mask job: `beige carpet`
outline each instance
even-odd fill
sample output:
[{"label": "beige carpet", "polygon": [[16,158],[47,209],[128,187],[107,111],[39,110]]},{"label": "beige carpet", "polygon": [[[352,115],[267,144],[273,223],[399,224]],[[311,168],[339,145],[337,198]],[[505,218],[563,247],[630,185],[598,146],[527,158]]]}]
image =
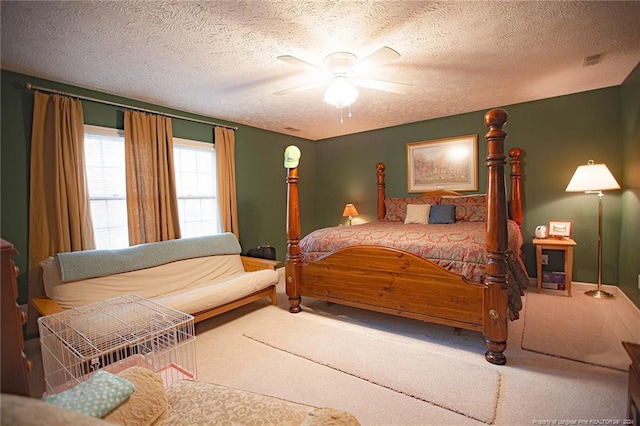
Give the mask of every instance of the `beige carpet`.
[{"label": "beige carpet", "polygon": [[[626,312],[624,300],[619,297],[612,299],[597,299],[587,296],[581,291],[575,291],[573,298],[549,292],[541,293],[530,292],[527,296],[522,341],[522,349],[610,368],[627,371],[630,361],[620,342],[629,341],[640,343],[640,330],[631,330],[633,322],[626,317],[634,314]],[[558,321],[562,316],[562,324]]]},{"label": "beige carpet", "polygon": [[[440,406],[404,394],[252,340],[245,335],[258,336],[259,330],[270,329],[276,334],[289,335],[310,322],[349,332],[337,333],[330,346],[344,350],[344,357],[355,357],[353,348],[347,348],[338,337],[356,334],[383,341],[388,345],[384,351],[396,346],[416,347],[423,346],[426,352],[480,367],[496,368],[501,377],[494,426],[530,426],[534,424],[587,424],[622,424],[626,421],[628,373],[522,349],[521,342],[526,315],[527,303],[519,321],[509,322],[509,345],[506,351],[507,365],[498,367],[487,364],[483,356],[485,350],[481,334],[464,330],[456,334],[452,328],[315,301],[303,299],[304,311],[294,315],[289,313],[283,281],[278,288],[278,306],[271,306],[269,300],[265,299],[197,324],[196,343],[197,368],[199,380],[316,406],[337,408],[354,414],[363,426],[421,426],[425,425],[486,426],[484,423]],[[574,298],[568,298],[550,290],[539,295],[529,292],[525,300],[545,296],[543,303],[557,297],[558,309],[552,312],[556,328],[573,327],[570,334],[581,334],[587,322],[570,320],[580,315],[570,313],[581,295],[574,282]],[[29,375],[33,395],[41,395],[44,388],[39,343],[34,339],[27,342],[25,350],[35,368]],[[635,335],[640,333],[640,311],[606,303],[607,310],[616,308],[621,319],[614,328],[627,328]],[[472,381],[465,378],[459,382],[446,381],[456,393],[460,389],[476,390]],[[388,366],[391,371],[412,360],[397,358]],[[356,348],[355,353],[381,351],[377,342],[375,347]],[[411,376],[406,381],[419,380]],[[621,296],[616,302],[625,302]]]},{"label": "beige carpet", "polygon": [[426,344],[417,339],[391,345],[389,341],[299,318],[289,326],[285,335],[279,328],[265,326],[243,334],[249,338],[268,346],[367,381],[374,384],[435,405],[491,425],[495,419],[501,377],[496,367],[489,364],[477,365],[429,351]]}]

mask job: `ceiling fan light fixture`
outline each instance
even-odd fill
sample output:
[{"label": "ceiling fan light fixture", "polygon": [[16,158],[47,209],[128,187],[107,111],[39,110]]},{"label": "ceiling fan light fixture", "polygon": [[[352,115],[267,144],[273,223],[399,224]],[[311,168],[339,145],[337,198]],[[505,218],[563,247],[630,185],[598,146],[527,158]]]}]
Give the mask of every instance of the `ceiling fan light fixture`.
[{"label": "ceiling fan light fixture", "polygon": [[345,76],[335,76],[325,91],[324,102],[325,102],[338,108],[345,108],[355,102],[359,95],[359,93],[355,85]]}]

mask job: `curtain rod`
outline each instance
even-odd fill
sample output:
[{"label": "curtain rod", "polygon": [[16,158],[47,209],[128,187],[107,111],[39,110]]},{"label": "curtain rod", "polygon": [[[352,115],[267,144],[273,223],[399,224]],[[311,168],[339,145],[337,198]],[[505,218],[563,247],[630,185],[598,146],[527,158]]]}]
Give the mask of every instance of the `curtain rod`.
[{"label": "curtain rod", "polygon": [[71,97],[83,100],[105,104],[122,108],[160,115],[172,118],[180,119],[203,124],[211,125],[217,127],[222,127],[234,130],[238,129],[237,127],[191,118],[157,111],[109,101],[99,99],[70,93],[34,85],[28,82],[25,87],[29,90],[33,90]]}]

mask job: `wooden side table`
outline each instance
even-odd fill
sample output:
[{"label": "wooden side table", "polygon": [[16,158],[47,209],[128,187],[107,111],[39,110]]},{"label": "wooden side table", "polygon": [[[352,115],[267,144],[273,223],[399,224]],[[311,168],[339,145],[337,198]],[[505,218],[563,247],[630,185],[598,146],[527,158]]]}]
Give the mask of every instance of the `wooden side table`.
[{"label": "wooden side table", "polygon": [[537,280],[537,292],[540,292],[542,285],[542,250],[546,249],[551,250],[557,250],[564,251],[564,265],[565,279],[567,294],[570,298],[572,296],[571,291],[573,260],[573,249],[576,243],[572,238],[556,239],[551,238],[545,239],[533,238],[533,242],[536,247]]}]

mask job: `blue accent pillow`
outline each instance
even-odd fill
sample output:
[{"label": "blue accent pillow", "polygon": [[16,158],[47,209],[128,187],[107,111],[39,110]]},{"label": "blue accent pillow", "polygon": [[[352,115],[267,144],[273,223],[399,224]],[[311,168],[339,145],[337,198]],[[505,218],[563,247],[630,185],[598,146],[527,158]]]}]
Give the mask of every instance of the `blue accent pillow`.
[{"label": "blue accent pillow", "polygon": [[429,224],[451,224],[455,223],[455,205],[432,205],[430,211]]}]

